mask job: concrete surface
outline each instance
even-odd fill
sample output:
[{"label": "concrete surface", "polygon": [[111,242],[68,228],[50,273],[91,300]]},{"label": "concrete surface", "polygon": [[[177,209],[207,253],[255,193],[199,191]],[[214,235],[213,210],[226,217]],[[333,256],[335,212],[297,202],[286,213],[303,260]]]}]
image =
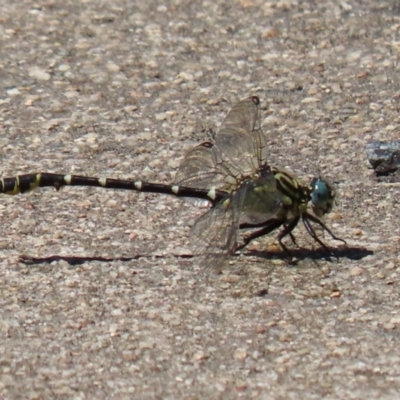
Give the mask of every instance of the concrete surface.
[{"label": "concrete surface", "polygon": [[[326,260],[301,227],[296,232],[300,246],[298,267],[290,267],[274,253],[274,234],[250,245],[248,253],[232,259],[221,274],[206,274],[178,255],[188,252],[190,225],[205,210],[171,197],[83,188],[45,189],[21,196],[0,198],[0,398],[5,399],[376,399],[400,399],[400,338],[399,185],[375,179],[365,157],[366,141],[399,139],[399,96],[400,9],[398,1],[281,0],[197,1],[57,1],[0,1],[0,176],[41,171],[143,179],[171,183],[184,152],[205,138],[205,129],[216,129],[233,103],[251,94],[261,97],[263,125],[270,145],[270,164],[289,169],[306,182],[319,173],[335,181],[340,195],[334,212],[326,221],[336,234],[348,240],[346,248],[321,234],[329,245],[339,245],[339,262]],[[52,262],[22,263],[20,255],[33,257],[64,256]]]}]

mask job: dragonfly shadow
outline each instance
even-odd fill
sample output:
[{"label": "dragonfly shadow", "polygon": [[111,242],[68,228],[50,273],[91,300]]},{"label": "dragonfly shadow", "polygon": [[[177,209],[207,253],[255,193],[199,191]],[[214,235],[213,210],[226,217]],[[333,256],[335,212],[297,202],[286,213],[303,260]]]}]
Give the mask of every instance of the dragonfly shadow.
[{"label": "dragonfly shadow", "polygon": [[[322,249],[311,250],[299,248],[290,250],[293,257],[298,260],[310,259],[315,260],[320,260],[324,259],[331,260],[336,258],[340,259],[345,258],[352,260],[360,260],[367,256],[372,255],[373,251],[367,249],[362,247],[353,247],[344,245],[337,248],[331,249],[332,253],[328,253]],[[255,250],[251,250],[244,253],[245,256],[254,256],[266,259],[287,259],[287,254],[283,251],[278,251],[270,252]]]},{"label": "dragonfly shadow", "polygon": [[[28,265],[49,264],[60,261],[66,262],[72,266],[76,266],[81,265],[87,262],[111,262],[120,261],[125,262],[137,260],[141,258],[152,258],[156,259],[165,258],[165,256],[159,255],[137,254],[130,257],[126,257],[76,256],[53,255],[45,257],[35,257],[23,255],[18,258],[20,262]],[[332,259],[333,257],[346,258],[353,260],[359,260],[374,253],[366,248],[356,247],[342,246],[332,250],[333,254],[328,254],[322,250],[297,249],[291,250],[291,254],[298,260],[311,259],[315,260],[326,259]],[[283,251],[274,252],[254,251],[249,250],[242,254],[245,256],[254,256],[266,259],[287,259],[287,254]],[[188,254],[173,255],[180,259],[192,259],[194,255]]]},{"label": "dragonfly shadow", "polygon": [[[156,255],[141,254],[137,254],[130,257],[106,257],[96,256],[92,257],[84,256],[70,256],[54,255],[46,257],[34,257],[25,255],[19,256],[19,262],[29,265],[46,264],[50,264],[54,262],[63,261],[73,266],[81,265],[87,262],[111,262],[120,261],[125,262],[137,260],[141,258],[153,258],[155,259],[164,258],[164,256]],[[183,255],[176,256],[183,259],[190,259],[194,257],[191,255]]]}]

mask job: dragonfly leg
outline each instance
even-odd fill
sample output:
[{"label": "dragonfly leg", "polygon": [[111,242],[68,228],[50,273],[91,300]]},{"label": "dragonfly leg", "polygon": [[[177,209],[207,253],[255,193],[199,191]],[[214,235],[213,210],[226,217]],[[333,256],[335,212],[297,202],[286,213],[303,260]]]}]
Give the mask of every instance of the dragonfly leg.
[{"label": "dragonfly leg", "polygon": [[293,230],[297,225],[299,221],[299,217],[295,217],[288,223],[290,224],[285,225],[283,230],[279,233],[278,237],[278,241],[281,247],[286,254],[288,258],[289,262],[289,264],[294,264],[293,258],[292,254],[283,242],[282,239],[286,236],[290,235],[289,236],[296,245],[297,245],[293,234],[292,233]]},{"label": "dragonfly leg", "polygon": [[347,243],[343,240],[338,238],[318,219],[311,215],[307,213],[302,216],[303,223],[307,231],[314,240],[318,243],[319,243],[322,248],[332,256],[339,260],[339,258],[335,255],[333,251],[326,246],[321,239],[319,239],[309,221],[310,220],[317,223],[324,229],[330,233],[333,238],[337,240],[344,241],[342,242]]},{"label": "dragonfly leg", "polygon": [[[258,230],[243,238],[243,243],[237,246],[235,250],[237,251],[242,249],[248,245],[251,241],[257,238],[268,234],[284,225],[284,227],[283,231],[279,234],[278,239],[280,245],[282,249],[286,255],[290,264],[294,263],[293,262],[293,256],[282,240],[288,234],[294,244],[297,245],[296,240],[292,232],[298,223],[300,217],[297,217],[292,219],[289,223],[285,225],[283,219],[273,219],[263,223],[265,226]],[[240,225],[241,230],[247,228],[255,227],[255,225],[247,224]],[[263,225],[257,224],[258,227]]]},{"label": "dragonfly leg", "polygon": [[[268,234],[282,226],[284,222],[282,220],[278,219],[273,219],[263,223],[266,225],[265,226],[258,230],[248,235],[243,238],[243,243],[237,246],[235,250],[237,251],[242,249],[248,245],[251,241],[255,239]],[[247,224],[243,224],[239,226],[242,229],[254,227],[254,225]],[[261,226],[260,224],[257,226]]]},{"label": "dragonfly leg", "polygon": [[288,236],[289,234],[289,236],[292,241],[292,243],[296,246],[298,246],[296,240],[295,236],[291,233],[293,232],[289,232]]},{"label": "dragonfly leg", "polygon": [[[304,213],[306,214],[303,214],[303,222],[305,218],[321,226],[324,230],[328,232],[333,239],[339,241],[344,242],[342,243],[347,244],[345,240],[338,237],[320,220],[313,215],[308,213]],[[314,238],[314,236],[309,232],[312,237]],[[306,227],[306,228],[308,232],[307,225]],[[315,232],[313,230],[314,234],[315,236]]]},{"label": "dragonfly leg", "polygon": [[[270,219],[269,221],[255,224],[244,223],[240,225],[240,229],[246,229],[259,227],[263,227],[267,224],[271,223],[272,222]],[[289,232],[288,235],[289,235],[291,239],[293,244],[296,246],[298,246],[296,239],[292,232]],[[273,231],[272,230],[279,228],[282,224],[281,224],[278,226],[272,225],[275,227],[271,229],[271,227],[272,226],[268,225],[270,227],[264,235],[269,233]],[[276,220],[277,219],[273,220],[276,221]]]}]

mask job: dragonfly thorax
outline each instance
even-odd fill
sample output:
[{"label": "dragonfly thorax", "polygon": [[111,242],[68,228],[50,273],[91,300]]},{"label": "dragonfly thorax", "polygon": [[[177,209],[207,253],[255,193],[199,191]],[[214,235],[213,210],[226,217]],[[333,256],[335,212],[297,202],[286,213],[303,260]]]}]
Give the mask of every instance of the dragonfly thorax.
[{"label": "dragonfly thorax", "polygon": [[275,169],[273,171],[275,177],[277,189],[282,193],[283,197],[283,204],[285,208],[290,210],[293,214],[298,214],[306,211],[309,202],[311,198],[311,192],[310,188],[303,186],[295,179],[285,172]]}]

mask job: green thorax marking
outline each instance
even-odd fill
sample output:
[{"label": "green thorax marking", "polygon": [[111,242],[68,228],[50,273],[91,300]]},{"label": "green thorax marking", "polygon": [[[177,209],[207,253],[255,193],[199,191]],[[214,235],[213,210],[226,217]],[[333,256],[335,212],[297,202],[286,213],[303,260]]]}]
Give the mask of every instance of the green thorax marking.
[{"label": "green thorax marking", "polygon": [[273,169],[274,176],[276,181],[277,189],[284,195],[282,200],[285,208],[290,209],[294,214],[301,213],[306,212],[308,203],[311,198],[311,193],[309,188],[304,186],[300,185],[298,181],[285,172],[275,169]]}]

